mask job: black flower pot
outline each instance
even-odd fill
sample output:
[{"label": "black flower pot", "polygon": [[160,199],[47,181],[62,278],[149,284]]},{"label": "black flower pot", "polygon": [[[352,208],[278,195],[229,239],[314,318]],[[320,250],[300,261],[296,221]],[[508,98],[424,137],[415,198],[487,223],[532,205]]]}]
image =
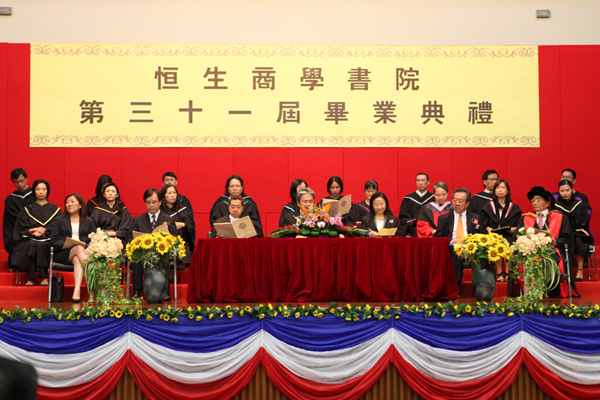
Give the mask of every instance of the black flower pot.
[{"label": "black flower pot", "polygon": [[161,266],[156,266],[145,270],[144,285],[144,298],[149,303],[160,303],[164,301],[164,299],[168,292],[169,276],[167,270]]},{"label": "black flower pot", "polygon": [[478,301],[490,301],[494,296],[496,287],[495,264],[483,263],[477,267],[479,268],[473,268],[472,285],[473,293]]}]

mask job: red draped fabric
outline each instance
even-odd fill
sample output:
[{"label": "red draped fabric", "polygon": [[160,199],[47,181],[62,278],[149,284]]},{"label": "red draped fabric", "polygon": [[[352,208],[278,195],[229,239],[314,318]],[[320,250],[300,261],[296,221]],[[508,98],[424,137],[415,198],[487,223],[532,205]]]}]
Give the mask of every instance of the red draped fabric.
[{"label": "red draped fabric", "polygon": [[200,384],[184,383],[179,382],[168,379],[151,368],[133,354],[130,355],[130,360],[128,368],[133,377],[135,382],[140,388],[145,396],[153,400],[164,400],[168,399],[179,400],[195,399],[208,400],[215,400],[228,399],[234,396],[247,385],[255,374],[262,357],[264,350],[260,349],[255,356],[234,373],[227,377],[213,382]]},{"label": "red draped fabric", "polygon": [[421,396],[429,400],[444,400],[448,399],[461,400],[496,399],[511,386],[516,378],[524,356],[524,348],[505,366],[497,372],[486,377],[474,380],[462,382],[446,382],[431,378],[425,375],[401,357],[401,356],[395,348],[392,354],[392,361],[407,384]]},{"label": "red draped fabric", "polygon": [[448,238],[381,238],[375,239],[359,238],[325,239],[199,239],[193,256],[189,274],[187,302],[236,302],[287,301],[300,302],[341,300],[352,301],[390,302],[397,301],[429,301],[439,299],[456,299],[458,289],[448,248]]},{"label": "red draped fabric", "polygon": [[377,383],[389,365],[392,349],[390,348],[367,372],[360,376],[342,383],[336,384],[326,384],[312,381],[296,376],[284,367],[266,352],[263,353],[263,359],[262,363],[266,373],[275,387],[287,397],[294,400],[335,400],[358,399]]},{"label": "red draped fabric", "polygon": [[523,349],[520,351],[524,352],[524,363],[529,373],[542,390],[554,400],[568,400],[591,399],[600,399],[600,385],[586,385],[564,381],[548,368],[534,357],[526,350]]},{"label": "red draped fabric", "polygon": [[114,391],[122,377],[124,371],[129,361],[129,354],[125,354],[119,361],[112,366],[103,374],[96,379],[87,383],[75,386],[60,388],[51,388],[42,386],[38,386],[37,391],[36,398],[40,400],[97,400],[102,400],[107,398]]}]

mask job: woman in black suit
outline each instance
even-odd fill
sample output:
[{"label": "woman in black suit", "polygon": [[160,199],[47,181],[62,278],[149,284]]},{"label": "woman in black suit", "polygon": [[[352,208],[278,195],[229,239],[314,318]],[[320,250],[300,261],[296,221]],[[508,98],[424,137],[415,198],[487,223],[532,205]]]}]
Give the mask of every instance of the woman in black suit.
[{"label": "woman in black suit", "polygon": [[87,245],[90,241],[89,234],[96,232],[96,226],[92,218],[88,216],[87,210],[83,197],[79,194],[72,193],[67,196],[65,200],[65,204],[64,213],[57,217],[52,231],[51,240],[51,244],[54,249],[54,261],[58,263],[65,264],[71,263],[74,267],[74,278],[75,284],[72,301],[76,303],[80,301],[80,291],[84,273],[82,264],[86,258],[84,246],[80,245],[64,248],[66,239],[69,238],[83,242]]},{"label": "woman in black suit", "polygon": [[[370,210],[370,214],[366,215],[361,218],[361,229],[369,229],[368,237],[379,237],[378,232],[384,228],[400,228],[400,223],[398,218],[392,215],[387,197],[382,192],[377,192],[371,196],[370,202],[371,206]],[[395,236],[399,236],[399,229],[397,229]]]}]

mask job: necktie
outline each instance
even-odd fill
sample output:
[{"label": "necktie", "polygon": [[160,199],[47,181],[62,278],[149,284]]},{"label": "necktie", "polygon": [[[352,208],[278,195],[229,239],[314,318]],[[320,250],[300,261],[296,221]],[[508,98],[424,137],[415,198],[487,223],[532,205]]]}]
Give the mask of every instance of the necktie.
[{"label": "necktie", "polygon": [[543,214],[544,213],[538,213],[538,219],[537,221],[538,229],[544,230]]},{"label": "necktie", "polygon": [[464,228],[462,218],[462,213],[460,213],[459,216],[458,224],[457,225],[457,229],[456,238],[460,240],[461,239],[464,237]]},{"label": "necktie", "polygon": [[152,215],[151,222],[152,229],[154,230],[156,226],[156,215]]}]

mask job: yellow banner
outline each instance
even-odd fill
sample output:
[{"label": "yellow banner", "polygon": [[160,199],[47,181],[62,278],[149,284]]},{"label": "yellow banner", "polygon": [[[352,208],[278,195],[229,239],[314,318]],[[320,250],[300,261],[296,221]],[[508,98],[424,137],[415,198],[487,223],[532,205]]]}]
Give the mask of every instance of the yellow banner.
[{"label": "yellow banner", "polygon": [[31,44],[31,117],[30,145],[37,147],[435,147],[539,147],[538,46],[434,46],[233,46],[42,44]]}]

